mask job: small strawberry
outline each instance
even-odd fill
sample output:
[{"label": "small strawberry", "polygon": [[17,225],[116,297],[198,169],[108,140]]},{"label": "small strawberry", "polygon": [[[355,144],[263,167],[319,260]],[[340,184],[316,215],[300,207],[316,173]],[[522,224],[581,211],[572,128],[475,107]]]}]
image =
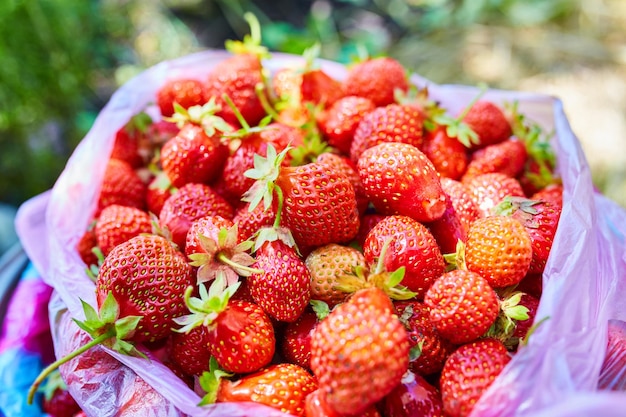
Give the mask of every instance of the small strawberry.
[{"label": "small strawberry", "polygon": [[269,364],[274,354],[276,341],[273,327],[270,319],[259,306],[249,302],[230,298],[237,290],[239,283],[227,286],[223,276],[218,276],[207,291],[204,283],[198,286],[200,298],[191,296],[194,286],[188,287],[185,293],[185,301],[190,313],[175,320],[178,325],[183,326],[176,331],[186,333],[197,327],[204,326],[208,333],[207,339],[211,355],[215,358],[219,366],[228,372],[239,373],[248,373],[256,371]]},{"label": "small strawberry", "polygon": [[465,261],[467,269],[480,275],[494,288],[501,288],[517,284],[527,274],[533,255],[532,242],[527,231],[519,221],[511,217],[503,216],[490,216],[475,221],[470,228],[465,246]]},{"label": "small strawberry", "polygon": [[[338,413],[332,409],[330,407],[325,400],[323,392],[319,388],[309,394],[306,399],[305,410],[305,417],[345,417],[345,414]],[[375,404],[368,407],[363,411],[359,413],[350,415],[350,417],[382,417]]]},{"label": "small strawberry", "polygon": [[504,141],[481,148],[472,153],[471,158],[461,181],[466,183],[472,178],[478,175],[487,173],[498,172],[511,177],[516,177],[523,171],[527,158],[527,153],[526,148],[523,142],[515,138],[511,138]]},{"label": "small strawberry", "polygon": [[524,192],[518,180],[501,173],[488,173],[478,175],[472,178],[466,183],[464,183],[472,198],[478,207],[482,217],[486,217],[493,214],[493,210],[497,204],[501,202],[505,197],[510,196],[525,197]]},{"label": "small strawberry", "polygon": [[97,239],[95,233],[95,223],[93,223],[83,234],[80,238],[76,246],[76,249],[83,262],[89,267],[92,265],[98,265],[98,258],[93,251],[98,245]]},{"label": "small strawberry", "polygon": [[[425,226],[412,218],[405,216],[387,216],[372,228],[365,241],[363,251],[366,261],[372,266],[379,257],[387,271],[394,271],[402,267],[406,268],[402,285],[415,292],[418,299],[423,299],[424,295],[433,282],[445,271],[445,265],[443,257],[435,239]],[[383,257],[382,250],[386,242],[389,242],[387,251]]]},{"label": "small strawberry", "polygon": [[189,183],[177,190],[165,203],[159,215],[159,223],[162,228],[166,229],[171,233],[173,242],[177,244],[183,250],[185,245],[188,231],[193,221],[208,215],[219,215],[227,219],[232,219],[234,215],[234,210],[230,204],[213,190],[210,186],[198,183]]},{"label": "small strawberry", "polygon": [[317,325],[311,339],[311,368],[318,381],[321,399],[327,404],[329,409],[341,414],[351,415],[360,413],[380,400],[398,384],[408,367],[409,353],[409,346],[407,334],[402,324],[393,312],[393,306],[387,295],[378,288],[367,288],[355,292],[349,300],[333,309],[329,315]]},{"label": "small strawberry", "polygon": [[156,103],[160,110],[162,116],[168,117],[173,115],[175,111],[174,103],[185,109],[198,105],[204,105],[208,100],[203,83],[199,80],[190,78],[173,78],[165,81],[165,83],[161,86],[157,92]]},{"label": "small strawberry", "polygon": [[352,141],[357,128],[364,115],[375,109],[374,103],[368,98],[351,95],[341,98],[328,108],[320,119],[319,127],[328,143],[345,155],[349,155]]},{"label": "small strawberry", "polygon": [[525,307],[527,311],[528,319],[516,321],[516,325],[513,334],[513,336],[520,339],[524,339],[533,325],[537,310],[538,309],[540,300],[537,298],[531,295],[523,293],[518,304]]},{"label": "small strawberry", "polygon": [[153,214],[158,217],[166,200],[177,191],[177,188],[172,185],[170,180],[165,173],[161,171],[154,176],[153,178],[148,184],[146,195],[146,203],[148,212]]},{"label": "small strawberry", "polygon": [[350,67],[346,78],[343,83],[343,89],[350,94],[368,98],[378,107],[388,105],[394,103],[396,91],[406,92],[409,87],[409,81],[406,69],[396,60],[390,57],[379,57],[377,58],[369,58],[357,63]]},{"label": "small strawberry", "polygon": [[425,224],[437,242],[443,254],[455,253],[458,241],[465,242],[467,238],[467,230],[456,210],[453,205],[452,199],[446,194],[446,209],[443,215],[438,219]]},{"label": "small strawberry", "polygon": [[129,163],[118,159],[109,159],[107,165],[101,187],[95,214],[96,218],[102,209],[112,204],[119,204],[143,209],[145,206],[145,199],[147,186],[135,171]]},{"label": "small strawberry", "polygon": [[562,184],[552,184],[534,193],[530,198],[532,200],[548,201],[553,203],[557,206],[562,207],[563,203],[563,188]]},{"label": "small strawberry", "polygon": [[443,190],[453,207],[455,212],[461,223],[464,229],[464,233],[466,234],[471,224],[481,216],[479,208],[474,200],[467,187],[463,183],[444,177],[440,181]]},{"label": "small strawberry", "polygon": [[43,411],[51,417],[69,417],[80,411],[80,408],[75,399],[71,395],[67,389],[67,386],[63,380],[58,369],[50,375],[42,389],[44,396],[42,407]]},{"label": "small strawberry", "polygon": [[474,272],[459,269],[447,272],[437,279],[428,290],[424,298],[424,302],[430,309],[430,319],[441,336],[455,344],[460,344],[475,340],[484,334],[495,321],[499,311],[499,307],[497,295],[486,280]]},{"label": "small strawberry", "polygon": [[381,407],[384,417],[443,417],[443,405],[440,394],[436,388],[428,382],[421,376],[408,370],[402,378],[401,383],[394,388],[382,401]]},{"label": "small strawberry", "polygon": [[479,141],[478,145],[472,144],[472,148],[483,147],[507,140],[512,134],[512,126],[501,108],[493,102],[486,100],[477,100],[467,111],[462,120],[466,124],[477,134]]},{"label": "small strawberry", "polygon": [[144,113],[140,113],[132,118],[128,123],[116,132],[113,148],[111,152],[110,158],[123,160],[134,168],[138,168],[144,164],[144,158],[140,149],[142,139],[151,121],[150,117]]},{"label": "small strawberry", "polygon": [[293,416],[303,417],[305,413],[305,405],[306,397],[318,387],[314,377],[306,370],[298,365],[285,363],[279,363],[270,365],[254,373],[243,376],[236,380],[220,379],[219,386],[216,396],[216,402],[251,402],[263,404]]},{"label": "small strawberry", "polygon": [[311,310],[305,310],[296,321],[289,323],[286,327],[283,333],[280,345],[281,352],[287,362],[296,364],[306,369],[310,369],[310,342],[312,334],[319,321],[318,316]]},{"label": "small strawberry", "polygon": [[287,322],[293,322],[300,316],[310,302],[310,295],[311,277],[304,262],[294,249],[280,240],[263,242],[255,253],[256,262],[251,266],[258,271],[251,274],[247,279],[251,294],[256,303],[271,317],[277,320]]},{"label": "small strawberry", "polygon": [[145,211],[132,207],[114,204],[106,207],[102,210],[95,226],[95,233],[99,248],[105,256],[116,246],[139,234],[152,232],[152,223],[150,217]]},{"label": "small strawberry", "polygon": [[350,157],[356,164],[364,151],[378,144],[390,142],[398,142],[412,145],[420,150],[423,145],[423,115],[415,108],[408,105],[391,104],[386,106],[377,108],[363,115],[354,133],[350,149]]},{"label": "small strawberry", "polygon": [[305,259],[305,263],[311,277],[311,299],[322,301],[332,307],[344,301],[348,297],[348,293],[336,287],[339,279],[342,275],[354,273],[357,267],[366,268],[367,263],[363,255],[357,250],[348,246],[331,243],[314,249]]},{"label": "small strawberry", "polygon": [[378,212],[389,215],[405,215],[422,222],[432,221],[441,217],[446,209],[446,198],[441,186],[439,178],[432,164],[422,152],[414,146],[403,143],[388,142],[379,144],[365,151],[359,160],[357,167],[365,192]]},{"label": "small strawberry", "polygon": [[209,346],[210,343],[208,329],[204,326],[199,326],[187,332],[173,332],[170,338],[171,344],[169,350],[169,359],[187,376],[193,376],[200,375],[204,372],[209,370],[209,363],[211,356],[211,352]]},{"label": "small strawberry", "polygon": [[543,288],[543,274],[533,274],[529,273],[520,281],[516,287],[516,290],[531,295],[536,298],[540,300]]},{"label": "small strawberry", "polygon": [[256,233],[264,227],[268,227],[273,225],[276,217],[276,213],[271,205],[266,211],[262,205],[258,205],[252,210],[250,210],[250,205],[246,203],[236,210],[233,220],[234,223],[238,225],[239,241],[254,240]]},{"label": "small strawberry", "polygon": [[451,354],[444,366],[440,379],[440,386],[444,412],[448,417],[465,417],[469,416],[475,404],[498,376],[511,359],[507,350],[502,343],[494,339],[482,339],[461,346]]}]

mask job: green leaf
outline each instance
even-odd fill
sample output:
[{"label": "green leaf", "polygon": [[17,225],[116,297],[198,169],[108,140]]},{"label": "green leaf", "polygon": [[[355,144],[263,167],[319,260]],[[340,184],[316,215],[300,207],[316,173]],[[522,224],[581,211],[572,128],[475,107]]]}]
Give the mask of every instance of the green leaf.
[{"label": "green leaf", "polygon": [[115,322],[116,336],[119,339],[125,339],[129,337],[133,334],[136,329],[138,324],[143,317],[144,316],[127,316],[120,319]]},{"label": "green leaf", "polygon": [[310,300],[310,304],[318,319],[322,320],[326,317],[327,317],[330,312],[330,310],[329,306],[326,302],[319,300]]},{"label": "green leaf", "polygon": [[114,323],[119,316],[119,306],[116,300],[111,291],[109,291],[105,299],[100,308],[100,318],[103,323]]},{"label": "green leaf", "polygon": [[403,266],[389,274],[388,286],[392,288],[397,286],[403,279],[405,275],[406,268]]},{"label": "green leaf", "polygon": [[88,322],[98,322],[100,321],[100,317],[99,317],[97,312],[96,311],[91,305],[84,301],[85,300],[80,299],[83,309],[85,316],[85,321]]}]

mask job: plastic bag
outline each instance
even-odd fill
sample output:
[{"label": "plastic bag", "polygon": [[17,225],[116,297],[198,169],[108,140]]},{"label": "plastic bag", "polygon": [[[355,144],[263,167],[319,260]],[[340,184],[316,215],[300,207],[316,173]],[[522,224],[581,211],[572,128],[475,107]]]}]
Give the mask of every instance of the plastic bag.
[{"label": "plastic bag", "polygon": [[[612,395],[594,392],[606,345],[607,320],[611,318],[624,318],[626,310],[617,300],[626,290],[626,213],[615,204],[595,192],[592,185],[589,169],[578,141],[572,132],[558,100],[545,95],[489,90],[484,97],[497,103],[518,101],[520,111],[549,131],[556,130],[555,146],[560,174],[564,183],[564,206],[558,231],[544,277],[544,289],[536,320],[549,316],[476,406],[473,416],[508,416],[545,415],[565,417],[588,415],[593,411],[609,416],[626,409],[626,393]],[[76,149],[51,192],[45,213],[45,221],[28,219],[31,205],[42,204],[35,199],[24,204],[18,214],[17,229],[27,252],[48,283],[56,288],[58,303],[51,303],[51,315],[58,355],[64,353],[57,341],[69,337],[62,326],[63,308],[73,317],[83,318],[79,297],[95,306],[94,285],[84,273],[84,265],[73,248],[86,228],[96,204],[107,157],[111,150],[115,133],[137,112],[149,110],[156,91],[166,78],[180,75],[201,77],[229,54],[224,51],[207,51],[157,65],[130,81],[116,92],[96,120],[94,126]],[[285,416],[267,407],[232,404],[222,404],[201,408],[196,406],[200,398],[161,363],[108,352],[151,386],[180,412],[192,416]],[[479,91],[472,87],[434,84],[415,75],[412,80],[419,86],[428,85],[430,95],[453,113],[465,106]],[[302,62],[302,57],[274,53],[265,65],[271,70]],[[345,76],[345,67],[336,63],[320,60],[321,68],[339,79]],[[99,395],[107,375],[91,375],[91,384],[96,384],[95,397]],[[82,387],[72,383],[70,390],[82,406],[86,402],[80,395]],[[125,413],[131,417],[156,415],[156,409]],[[92,407],[91,415],[113,415],[114,410],[94,412]],[[166,409],[158,415],[170,415]]]}]

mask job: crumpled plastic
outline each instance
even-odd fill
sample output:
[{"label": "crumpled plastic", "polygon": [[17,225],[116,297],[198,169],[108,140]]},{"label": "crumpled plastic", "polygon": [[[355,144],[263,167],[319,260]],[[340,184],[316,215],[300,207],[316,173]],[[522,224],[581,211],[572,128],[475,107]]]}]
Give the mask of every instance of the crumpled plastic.
[{"label": "crumpled plastic", "polygon": [[[544,95],[509,91],[489,90],[483,98],[500,103],[517,101],[521,112],[548,131],[556,131],[553,142],[557,155],[559,172],[564,183],[564,204],[559,226],[543,278],[543,293],[536,320],[548,317],[537,329],[526,346],[522,347],[476,406],[471,417],[514,417],[532,416],[575,417],[592,415],[623,416],[626,409],[626,393],[597,391],[597,381],[606,348],[608,319],[625,319],[626,271],[626,211],[594,190],[588,165],[579,142],[569,126],[562,104],[557,98]],[[156,91],[166,78],[179,76],[202,77],[219,61],[230,55],[226,52],[210,50],[158,64],[131,80],[117,91],[99,115],[90,131],[76,149],[51,191],[25,203],[20,209],[16,222],[18,233],[29,256],[47,283],[55,288],[55,295],[49,308],[57,357],[71,348],[66,342],[75,332],[66,317],[83,318],[80,298],[95,306],[94,284],[84,272],[85,267],[74,248],[89,222],[96,205],[99,189],[115,134],[132,116],[141,111],[157,115],[153,102]],[[146,381],[139,390],[155,390],[154,401],[144,408],[127,410],[124,416],[139,417],[158,415],[221,416],[286,416],[268,407],[249,404],[219,404],[201,408],[196,406],[200,398],[159,361],[130,357],[98,347],[120,363],[119,369],[90,373],[70,382],[69,390],[90,415],[113,416],[138,380]],[[453,85],[437,85],[416,75],[411,78],[419,87],[428,86],[429,94],[454,114],[464,107],[480,91],[473,87]],[[302,58],[275,52],[265,65],[272,70],[302,62]],[[338,63],[320,61],[321,68],[339,79],[345,76],[346,68]],[[80,394],[87,386],[92,395],[87,399]]]}]

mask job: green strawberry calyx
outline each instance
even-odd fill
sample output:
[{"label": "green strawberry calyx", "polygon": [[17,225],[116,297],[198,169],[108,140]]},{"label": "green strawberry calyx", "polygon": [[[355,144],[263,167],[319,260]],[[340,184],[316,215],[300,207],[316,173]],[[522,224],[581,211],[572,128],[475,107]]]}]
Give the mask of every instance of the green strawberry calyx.
[{"label": "green strawberry calyx", "polygon": [[537,228],[540,226],[535,219],[535,215],[539,213],[536,206],[543,203],[543,201],[537,200],[532,200],[524,197],[508,196],[495,206],[493,210],[496,215],[510,216],[514,217],[522,223],[525,227],[532,228]]},{"label": "green strawberry calyx", "polygon": [[209,371],[204,371],[198,380],[201,387],[205,392],[205,394],[197,406],[202,406],[212,404],[216,402],[219,389],[222,379],[234,376],[234,374],[221,369],[216,359],[212,355],[209,364]]},{"label": "green strawberry calyx", "polygon": [[503,298],[500,302],[500,311],[494,323],[487,332],[487,336],[501,340],[507,345],[516,344],[518,340],[512,340],[512,336],[518,321],[522,321],[529,320],[528,309],[526,306],[519,304],[524,293],[518,291],[514,291]]},{"label": "green strawberry calyx", "polygon": [[255,55],[261,59],[265,59],[271,57],[267,48],[262,45],[261,26],[257,17],[252,12],[246,12],[243,16],[250,28],[250,34],[244,35],[243,40],[227,40],[225,43],[225,47],[230,53],[239,54],[249,53]]},{"label": "green strawberry calyx", "polygon": [[91,341],[52,363],[42,370],[32,384],[28,393],[27,400],[28,404],[32,404],[35,393],[43,381],[59,367],[97,345],[101,344],[123,354],[147,358],[142,352],[138,351],[132,343],[127,340],[132,338],[139,322],[143,316],[133,316],[119,317],[120,310],[119,305],[110,291],[98,311],[81,299],[85,317],[84,321],[73,319],[76,324],[93,338]]},{"label": "green strawberry calyx", "polygon": [[211,97],[209,101],[203,105],[198,105],[192,106],[186,109],[177,103],[174,103],[175,113],[171,116],[163,120],[174,123],[181,129],[185,124],[190,123],[196,124],[202,127],[207,136],[212,137],[218,134],[226,134],[234,131],[233,127],[217,114],[221,110],[221,106],[215,102],[215,97]]}]

